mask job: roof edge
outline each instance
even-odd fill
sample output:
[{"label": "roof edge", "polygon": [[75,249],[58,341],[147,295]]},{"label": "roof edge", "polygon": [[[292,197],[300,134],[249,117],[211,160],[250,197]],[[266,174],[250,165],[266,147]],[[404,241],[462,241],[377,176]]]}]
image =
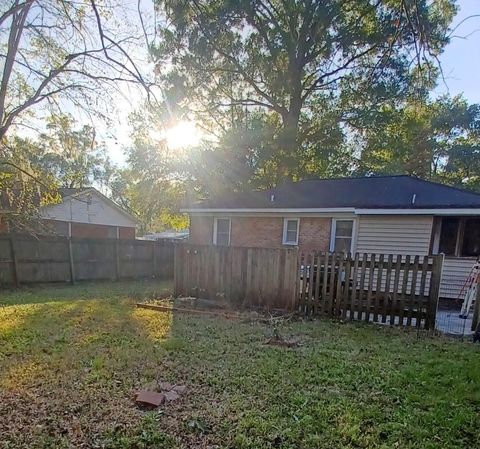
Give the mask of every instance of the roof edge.
[{"label": "roof edge", "polygon": [[254,213],[269,213],[273,214],[284,213],[352,213],[356,215],[480,215],[480,206],[476,207],[463,207],[457,208],[453,207],[425,208],[354,208],[350,207],[338,208],[207,208],[198,208],[180,209],[180,213],[199,214],[208,214],[215,213],[219,214]]},{"label": "roof edge", "polygon": [[[66,199],[70,198],[74,198],[90,192],[97,194],[117,210],[125,216],[133,221],[137,226],[140,222],[135,216],[124,209],[119,205],[111,199],[109,198],[94,187],[89,187],[81,191],[68,195],[62,196],[62,203]],[[44,207],[56,206],[54,205],[45,205]]]}]

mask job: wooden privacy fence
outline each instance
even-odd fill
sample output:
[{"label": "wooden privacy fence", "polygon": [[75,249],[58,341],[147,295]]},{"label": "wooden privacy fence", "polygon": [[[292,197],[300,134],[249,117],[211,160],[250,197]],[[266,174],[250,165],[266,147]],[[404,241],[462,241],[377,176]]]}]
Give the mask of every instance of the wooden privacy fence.
[{"label": "wooden privacy fence", "polygon": [[298,285],[299,289],[298,299],[300,310],[307,315],[323,315],[345,319],[370,321],[420,327],[430,329],[434,327],[438,298],[443,256],[409,256],[376,254],[354,254],[313,252],[299,255]]},{"label": "wooden privacy fence", "polygon": [[234,247],[204,246],[185,244],[177,244],[175,248],[175,271],[174,275],[175,295],[180,296],[192,296],[218,300],[227,302],[233,305],[254,306],[269,308],[294,309],[296,300],[296,283],[297,249],[273,249]]},{"label": "wooden privacy fence", "polygon": [[354,320],[360,320],[429,328],[434,328],[442,265],[442,256],[409,256],[391,255],[327,253],[315,251],[307,254],[299,253],[297,249],[274,249],[206,246],[180,244],[175,247],[175,294],[221,300],[237,305],[296,310],[308,316],[319,315]]},{"label": "wooden privacy fence", "polygon": [[161,243],[153,241],[110,239],[73,238],[57,237],[47,237],[33,238],[29,236],[17,236],[0,236],[0,285],[28,283],[59,282],[73,282],[80,280],[121,279],[155,277],[165,278],[173,276],[173,265],[174,247],[173,243]]}]

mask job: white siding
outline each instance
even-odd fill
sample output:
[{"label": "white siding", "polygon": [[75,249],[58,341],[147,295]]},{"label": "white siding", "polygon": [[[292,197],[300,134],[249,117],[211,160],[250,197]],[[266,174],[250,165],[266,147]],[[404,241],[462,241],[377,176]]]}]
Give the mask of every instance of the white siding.
[{"label": "white siding", "polygon": [[440,287],[440,297],[456,299],[458,298],[466,279],[468,277],[476,259],[471,258],[446,257],[444,260],[442,276]]},{"label": "white siding", "polygon": [[417,255],[427,255],[429,252],[433,221],[433,216],[359,216],[358,229],[356,245],[356,251],[362,253]]},{"label": "white siding", "polygon": [[40,213],[43,218],[80,223],[86,223],[117,226],[134,227],[136,222],[126,214],[123,213],[99,195],[94,192],[89,192],[80,196],[67,198],[60,204],[42,207]]}]

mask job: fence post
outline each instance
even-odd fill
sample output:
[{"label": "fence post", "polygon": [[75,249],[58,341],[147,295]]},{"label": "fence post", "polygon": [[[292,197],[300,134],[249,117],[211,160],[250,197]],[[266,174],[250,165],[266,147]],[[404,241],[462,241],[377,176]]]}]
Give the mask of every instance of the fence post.
[{"label": "fence post", "polygon": [[476,296],[473,315],[472,324],[471,330],[474,332],[476,331],[480,324],[480,287],[477,283],[477,287]]},{"label": "fence post", "polygon": [[152,249],[153,247],[153,278],[156,278],[157,276],[157,266],[156,249],[156,242],[154,239]]},{"label": "fence post", "polygon": [[[297,247],[293,249],[293,255],[291,263],[291,272],[289,277],[287,278],[293,287],[292,310],[298,312],[299,308],[300,283],[300,274],[299,276],[300,268],[300,259],[299,261],[300,255],[299,248]],[[291,254],[290,250],[287,254]]]},{"label": "fence post", "polygon": [[434,330],[436,321],[436,314],[438,307],[440,285],[443,267],[444,255],[433,256],[432,272],[431,279],[429,297],[429,303],[425,328]]},{"label": "fence post", "polygon": [[10,239],[11,258],[12,264],[12,272],[13,282],[15,287],[19,287],[20,282],[19,279],[18,261],[17,259],[15,245],[15,241],[13,236],[11,236]]},{"label": "fence post", "polygon": [[119,241],[117,238],[115,241],[115,276],[117,281],[120,280],[120,265],[119,246]]},{"label": "fence post", "polygon": [[70,281],[72,285],[75,284],[74,262],[73,255],[71,238],[69,237],[67,238],[68,242],[69,264],[70,270]]},{"label": "fence post", "polygon": [[181,278],[181,271],[184,267],[181,266],[180,253],[181,248],[179,243],[175,243],[177,244],[174,244],[174,295],[175,297],[180,296],[181,292],[180,280]]}]

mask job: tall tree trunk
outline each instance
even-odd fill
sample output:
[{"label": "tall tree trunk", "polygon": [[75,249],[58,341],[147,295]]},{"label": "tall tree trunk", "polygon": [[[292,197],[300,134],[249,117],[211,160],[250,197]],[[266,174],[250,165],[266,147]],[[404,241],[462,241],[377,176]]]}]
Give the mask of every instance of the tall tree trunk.
[{"label": "tall tree trunk", "polygon": [[[4,125],[5,119],[5,106],[6,96],[11,75],[16,56],[17,54],[20,41],[24,28],[26,19],[33,2],[33,0],[25,1],[24,5],[19,5],[18,0],[14,4],[15,7],[12,16],[12,23],[10,30],[7,47],[7,52],[1,80],[0,83],[0,125]],[[0,126],[0,140],[4,137],[8,129],[6,126]]]}]

